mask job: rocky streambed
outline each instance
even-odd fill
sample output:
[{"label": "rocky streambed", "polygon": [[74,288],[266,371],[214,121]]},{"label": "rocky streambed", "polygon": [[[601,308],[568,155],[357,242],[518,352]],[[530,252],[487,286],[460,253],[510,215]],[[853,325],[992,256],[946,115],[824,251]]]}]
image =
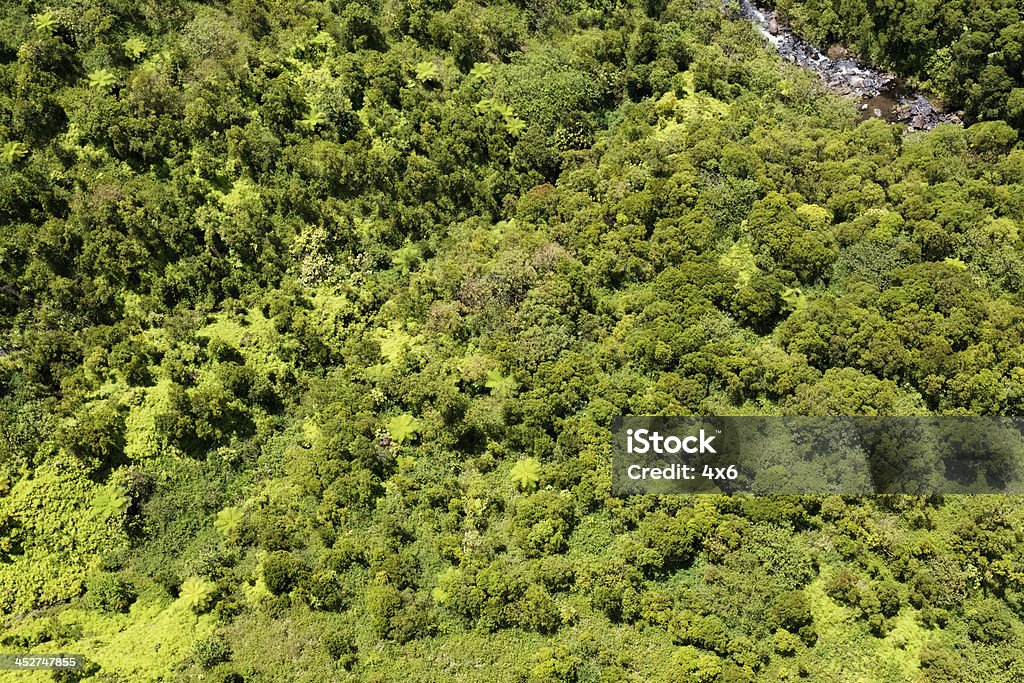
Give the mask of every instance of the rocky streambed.
[{"label": "rocky streambed", "polygon": [[892,123],[902,123],[912,130],[928,130],[943,122],[962,124],[963,112],[944,112],[921,93],[910,90],[898,77],[871,68],[846,55],[844,50],[837,47],[825,54],[813,45],[794,34],[779,18],[775,11],[762,9],[749,0],[739,0],[740,13],[750,21],[783,58],[805,68],[815,71],[829,90],[856,100],[863,118],[881,118]]}]

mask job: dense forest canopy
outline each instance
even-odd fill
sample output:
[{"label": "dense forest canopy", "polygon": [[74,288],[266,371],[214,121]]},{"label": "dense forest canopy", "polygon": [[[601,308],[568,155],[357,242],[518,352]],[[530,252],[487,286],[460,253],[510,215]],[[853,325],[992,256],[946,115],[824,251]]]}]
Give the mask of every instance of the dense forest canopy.
[{"label": "dense forest canopy", "polygon": [[[58,680],[375,681],[1015,681],[1024,678],[1024,514],[1015,497],[611,496],[609,475],[610,421],[617,415],[782,414],[1018,414],[1024,406],[1024,242],[1024,159],[1009,87],[974,91],[971,78],[943,71],[983,122],[910,135],[877,119],[860,123],[854,107],[772,53],[749,24],[713,1],[571,2],[190,0],[19,2],[0,2],[0,652],[81,652],[89,665]],[[1013,33],[1009,11],[962,3],[920,16],[990,38],[896,24],[897,10],[871,10],[894,23],[860,46],[872,59],[922,60],[929,52],[890,40],[925,41],[954,66],[968,46]],[[808,6],[785,5],[797,28],[822,41],[845,36],[840,20],[822,23]]]},{"label": "dense forest canopy", "polygon": [[1013,0],[893,0],[878,2],[859,0],[773,0],[771,4],[779,8],[800,34],[821,44],[844,43],[869,59],[922,82],[946,98],[949,106],[964,107],[971,116],[983,120],[1004,119],[1019,127],[1024,126],[1024,15],[1021,4]]}]

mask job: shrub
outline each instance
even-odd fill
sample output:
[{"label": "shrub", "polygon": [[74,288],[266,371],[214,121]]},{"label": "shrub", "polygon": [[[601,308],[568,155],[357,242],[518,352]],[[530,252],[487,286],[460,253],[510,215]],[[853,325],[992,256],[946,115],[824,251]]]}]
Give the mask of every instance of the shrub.
[{"label": "shrub", "polygon": [[1009,641],[1014,635],[1014,624],[1015,620],[1009,609],[1000,601],[993,599],[986,599],[966,611],[965,618],[969,628],[968,632],[970,640],[987,644],[991,644]]},{"label": "shrub", "polygon": [[275,595],[281,595],[293,590],[300,577],[301,563],[287,551],[276,551],[268,556],[263,565],[263,576],[268,590]]},{"label": "shrub", "polygon": [[386,638],[391,629],[392,621],[402,607],[401,593],[391,585],[371,585],[365,592],[364,602],[369,626],[373,634],[379,638]]},{"label": "shrub", "polygon": [[774,626],[799,635],[803,641],[811,645],[816,639],[816,634],[813,625],[813,618],[808,600],[803,590],[795,590],[783,594],[776,601],[772,611],[772,622]]},{"label": "shrub", "polygon": [[314,573],[299,583],[298,591],[313,610],[317,610],[338,612],[346,608],[348,603],[348,595],[337,574],[332,571],[322,571]]},{"label": "shrub", "polygon": [[352,637],[346,633],[340,632],[333,632],[325,635],[322,642],[324,648],[333,661],[347,670],[351,670],[357,661],[357,647]]},{"label": "shrub", "polygon": [[190,658],[195,665],[203,669],[209,669],[220,663],[227,661],[230,658],[231,652],[227,644],[221,636],[217,635],[212,635],[196,641],[190,653]]},{"label": "shrub", "polygon": [[118,575],[104,572],[92,576],[87,582],[86,598],[91,605],[101,610],[115,612],[127,612],[131,605],[137,599],[137,593],[132,585]]},{"label": "shrub", "polygon": [[530,585],[517,604],[518,622],[522,628],[541,633],[551,633],[557,630],[561,624],[561,618],[559,609],[556,603],[547,591],[539,585]]},{"label": "shrub", "polygon": [[920,654],[921,669],[930,683],[954,683],[964,680],[962,669],[954,657],[934,640],[924,645]]}]

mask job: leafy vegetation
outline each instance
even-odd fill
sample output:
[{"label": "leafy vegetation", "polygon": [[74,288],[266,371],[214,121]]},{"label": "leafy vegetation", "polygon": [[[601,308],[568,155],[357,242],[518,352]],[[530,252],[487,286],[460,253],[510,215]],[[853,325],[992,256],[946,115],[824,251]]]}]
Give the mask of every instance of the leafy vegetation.
[{"label": "leafy vegetation", "polygon": [[851,3],[832,0],[775,0],[772,4],[780,9],[798,33],[822,45],[842,42],[872,61],[913,77],[944,96],[952,107],[965,107],[969,115],[983,120],[1004,119],[1019,127],[1024,126],[1024,22],[1019,5],[1007,0],[983,0],[979,2],[948,3],[937,0],[917,0],[911,3]]},{"label": "leafy vegetation", "polygon": [[[1024,679],[1024,511],[1015,497],[613,497],[610,492],[610,424],[617,415],[768,414],[1018,414],[1024,407],[1024,242],[1024,149],[998,103],[979,124],[909,135],[879,120],[860,122],[854,108],[769,51],[751,26],[716,4],[692,0],[622,3],[171,1],[0,4],[0,651],[83,652],[92,680],[543,681],[1012,681]],[[918,37],[959,56],[961,37],[917,31]]]},{"label": "leafy vegetation", "polygon": [[203,612],[210,604],[214,587],[210,582],[206,581],[199,577],[191,577],[181,585],[179,597],[183,604],[194,612]]}]

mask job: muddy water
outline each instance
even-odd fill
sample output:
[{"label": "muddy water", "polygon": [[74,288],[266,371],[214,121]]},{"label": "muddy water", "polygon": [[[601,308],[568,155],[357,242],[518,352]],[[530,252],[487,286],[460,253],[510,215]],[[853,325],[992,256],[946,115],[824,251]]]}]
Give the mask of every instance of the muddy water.
[{"label": "muddy water", "polygon": [[841,55],[828,56],[811,44],[795,35],[781,21],[775,12],[758,7],[749,0],[739,0],[740,14],[750,20],[766,40],[783,58],[816,72],[829,90],[855,100],[863,119],[881,118],[892,123],[903,123],[911,130],[927,130],[942,122],[961,123],[963,114],[944,111],[922,94],[912,90],[898,78]]}]

